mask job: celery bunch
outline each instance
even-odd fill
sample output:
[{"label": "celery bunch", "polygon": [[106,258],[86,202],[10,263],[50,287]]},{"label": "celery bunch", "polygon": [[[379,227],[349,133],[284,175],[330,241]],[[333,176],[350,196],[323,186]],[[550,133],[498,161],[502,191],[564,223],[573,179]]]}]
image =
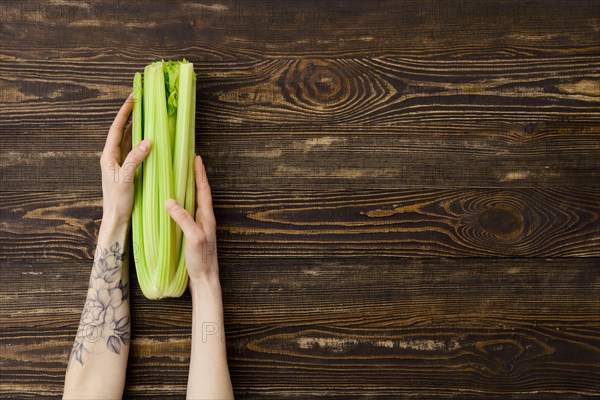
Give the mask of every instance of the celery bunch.
[{"label": "celery bunch", "polygon": [[183,232],[170,217],[165,207],[167,198],[175,198],[193,217],[195,206],[195,191],[193,162],[195,154],[195,114],[196,80],[193,64],[184,59],[183,61],[157,61],[145,67],[143,81],[140,73],[135,73],[133,96],[134,101],[132,135],[132,146],[144,139],[152,140],[152,150],[135,174],[135,197],[132,218],[132,231],[136,271],[141,289],[147,298],[180,297],[187,287],[188,277],[183,250]]}]

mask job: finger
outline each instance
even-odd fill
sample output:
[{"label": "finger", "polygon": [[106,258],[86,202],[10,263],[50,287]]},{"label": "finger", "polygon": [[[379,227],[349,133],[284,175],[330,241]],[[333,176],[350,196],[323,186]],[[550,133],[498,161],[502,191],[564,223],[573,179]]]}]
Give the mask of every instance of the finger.
[{"label": "finger", "polygon": [[168,212],[171,217],[178,225],[182,230],[184,234],[188,239],[194,237],[197,233],[198,227],[190,214],[179,204],[173,199],[168,199],[165,204]]},{"label": "finger", "polygon": [[123,134],[123,131],[126,123],[132,110],[133,106],[132,96],[130,95],[123,105],[122,105],[109,130],[103,153],[104,154],[111,159],[109,161],[119,160],[120,156],[120,146]]},{"label": "finger", "polygon": [[122,168],[131,171],[137,170],[137,168],[143,161],[149,153],[151,147],[151,143],[148,139],[144,139],[134,148],[129,152],[124,162],[123,163]]},{"label": "finger", "polygon": [[216,223],[213,209],[211,189],[207,177],[205,167],[200,156],[196,156],[194,162],[196,180],[197,196],[197,206],[196,221],[200,220],[205,223],[212,224]]}]

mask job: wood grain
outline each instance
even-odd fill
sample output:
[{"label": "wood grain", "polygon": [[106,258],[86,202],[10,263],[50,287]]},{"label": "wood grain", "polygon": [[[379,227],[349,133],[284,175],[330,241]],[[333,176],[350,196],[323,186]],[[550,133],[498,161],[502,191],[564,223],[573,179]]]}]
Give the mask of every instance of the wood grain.
[{"label": "wood grain", "polygon": [[[0,134],[10,139],[0,142],[6,156],[0,167],[0,180],[4,188],[24,190],[90,190],[100,175],[85,166],[99,159],[105,133],[121,100],[130,92],[132,75],[152,59],[188,57],[198,65],[198,151],[206,156],[216,186],[226,190],[258,188],[292,189],[299,178],[311,186],[364,188],[415,187],[547,186],[572,187],[582,183],[598,186],[598,152],[600,92],[597,19],[590,2],[553,2],[552,12],[561,13],[561,19],[540,18],[542,3],[488,2],[488,9],[469,2],[448,3],[446,8],[434,2],[381,2],[369,5],[358,2],[224,2],[215,6],[190,3],[169,4],[169,14],[159,2],[150,7],[137,2],[107,2],[100,10],[95,3],[82,8],[67,3],[61,7],[31,1],[5,6],[5,23],[0,33],[6,39],[0,53],[1,90],[3,103]],[[139,23],[140,16],[147,21],[160,14],[161,27]],[[54,139],[32,149],[30,142],[51,134]],[[71,35],[64,37],[61,22],[69,22]],[[44,30],[44,35],[36,35],[32,25]],[[461,30],[455,24],[459,15],[463,15]],[[304,29],[307,17],[313,30]],[[82,47],[79,37],[89,38]],[[98,15],[102,23],[90,23]],[[463,173],[454,173],[459,164]]]},{"label": "wood grain", "polygon": [[[509,57],[519,54],[537,54],[544,52],[577,54],[597,48],[597,8],[595,2],[587,0],[553,0],[549,2],[534,1],[523,3],[517,0],[479,2],[458,2],[440,3],[434,0],[421,0],[364,2],[358,0],[318,2],[310,0],[298,1],[217,1],[213,3],[180,1],[147,3],[143,1],[124,2],[116,0],[102,2],[45,4],[32,0],[2,2],[3,34],[20,40],[4,43],[2,47],[19,51],[31,49],[71,54],[84,51],[94,54],[97,47],[104,50],[101,55],[119,61],[119,53],[137,49],[152,51],[157,49],[169,55],[202,44],[215,47],[222,45],[229,49],[242,49],[247,56],[263,52],[274,55],[338,54],[351,55],[361,51],[386,50],[420,53],[432,51],[446,54],[449,47],[460,47],[468,54],[484,57],[496,53]],[[230,52],[207,51],[207,58],[232,59]],[[65,27],[72,34],[66,36]]]},{"label": "wood grain", "polygon": [[[479,60],[475,59],[448,61],[425,56],[411,58],[383,53],[354,58],[332,58],[272,59],[264,57],[246,62],[229,64],[216,70],[208,63],[198,62],[199,108],[204,111],[199,120],[202,126],[258,128],[281,126],[281,122],[291,127],[308,125],[403,126],[407,124],[430,123],[503,123],[556,121],[557,112],[577,120],[588,114],[598,121],[599,87],[597,60],[586,57],[558,57]],[[111,70],[112,63],[103,61],[73,73],[73,62],[37,60],[33,62],[20,59],[10,65],[20,67],[17,75],[7,76],[4,89],[9,109],[3,111],[10,127],[25,127],[57,117],[66,124],[90,120],[94,129],[101,111],[112,111],[110,102],[125,97],[131,89],[132,74],[144,67],[125,66],[115,71]],[[64,86],[64,81],[76,79],[80,86]],[[73,118],[66,119],[77,108],[84,112]]]},{"label": "wood grain", "polygon": [[[2,398],[60,398],[67,358],[78,323],[101,214],[99,159],[107,130],[119,106],[130,90],[133,73],[155,59],[188,59],[195,63],[198,80],[196,151],[204,156],[215,199],[229,360],[237,398],[244,399],[446,399],[576,399],[600,397],[600,13],[596,0],[499,1],[423,0],[243,1],[70,1],[8,0],[0,2],[0,391]],[[187,294],[181,299],[151,302],[143,298],[134,278],[132,296],[134,334],[125,398],[184,398],[190,347],[190,300]]]},{"label": "wood grain", "polygon": [[[234,382],[240,393],[251,396],[296,397],[319,395],[344,398],[358,392],[351,384],[364,381],[360,389],[377,396],[417,392],[426,398],[466,394],[499,397],[514,392],[539,398],[560,394],[592,395],[600,380],[597,368],[600,355],[600,302],[599,259],[547,259],[543,263],[525,259],[448,259],[410,260],[394,258],[346,258],[322,259],[281,257],[245,258],[224,256],[220,259],[229,355]],[[81,260],[25,268],[20,264],[2,264],[3,274],[15,285],[1,288],[0,297],[9,314],[2,315],[2,343],[10,348],[4,359],[15,367],[5,375],[7,393],[19,393],[22,388],[36,386],[30,394],[40,396],[60,393],[54,382],[61,379],[77,325],[90,262]],[[134,330],[128,389],[131,398],[184,394],[190,342],[190,296],[160,302],[144,299],[134,278],[132,305]],[[544,377],[559,369],[561,374],[549,382]],[[29,304],[52,304],[41,308],[31,308]]]},{"label": "wood grain", "polygon": [[[506,126],[499,128],[456,129],[448,128],[444,134],[441,129],[419,128],[384,129],[344,130],[324,130],[320,132],[295,132],[284,129],[279,133],[249,132],[232,131],[227,134],[199,134],[196,152],[202,155],[207,165],[207,172],[213,186],[223,191],[252,190],[296,190],[303,187],[356,190],[418,188],[426,187],[455,188],[499,187],[503,188],[536,187],[576,188],[580,186],[600,188],[600,162],[597,156],[599,129],[569,122],[569,126],[542,128],[539,136],[530,138],[522,132],[529,127]],[[63,191],[98,191],[100,176],[98,165],[104,138],[99,129],[92,140],[72,133],[68,139],[60,139],[39,149],[5,152],[0,167],[0,181],[4,190],[21,191],[56,190]],[[31,146],[25,143],[15,145],[15,149]],[[481,130],[495,133],[484,138]]]},{"label": "wood grain", "polygon": [[[561,190],[557,189],[511,189],[429,190],[366,191],[360,193],[346,191],[250,192],[228,193],[214,190],[214,205],[218,223],[218,251],[224,255],[255,256],[298,254],[315,257],[353,255],[420,257],[526,256],[531,257],[600,257],[600,189]],[[6,223],[0,230],[0,248],[3,260],[16,260],[32,262],[92,257],[101,217],[101,193],[1,192],[1,212]]]}]

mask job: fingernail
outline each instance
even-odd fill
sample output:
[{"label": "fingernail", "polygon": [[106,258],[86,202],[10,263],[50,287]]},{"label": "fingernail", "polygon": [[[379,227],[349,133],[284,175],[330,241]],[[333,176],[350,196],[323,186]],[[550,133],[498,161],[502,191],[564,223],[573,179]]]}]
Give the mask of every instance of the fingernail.
[{"label": "fingernail", "polygon": [[145,151],[145,152],[149,150],[150,146],[150,141],[148,140],[144,140],[140,142],[139,145],[138,145],[141,150]]},{"label": "fingernail", "polygon": [[175,200],[170,198],[168,199],[167,199],[165,204],[167,208],[171,208],[177,204]]}]

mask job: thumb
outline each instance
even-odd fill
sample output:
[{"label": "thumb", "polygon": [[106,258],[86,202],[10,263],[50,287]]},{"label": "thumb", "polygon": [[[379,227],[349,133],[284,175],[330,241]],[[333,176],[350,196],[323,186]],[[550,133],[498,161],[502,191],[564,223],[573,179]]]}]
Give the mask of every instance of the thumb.
[{"label": "thumb", "polygon": [[126,158],[123,163],[122,167],[127,168],[133,168],[134,172],[137,168],[144,160],[149,153],[152,143],[146,139],[141,141],[138,145],[129,152]]},{"label": "thumb", "polygon": [[189,237],[193,236],[198,228],[195,221],[189,213],[179,204],[173,199],[168,199],[165,204],[168,212],[171,217],[178,225],[182,230],[185,236]]}]

